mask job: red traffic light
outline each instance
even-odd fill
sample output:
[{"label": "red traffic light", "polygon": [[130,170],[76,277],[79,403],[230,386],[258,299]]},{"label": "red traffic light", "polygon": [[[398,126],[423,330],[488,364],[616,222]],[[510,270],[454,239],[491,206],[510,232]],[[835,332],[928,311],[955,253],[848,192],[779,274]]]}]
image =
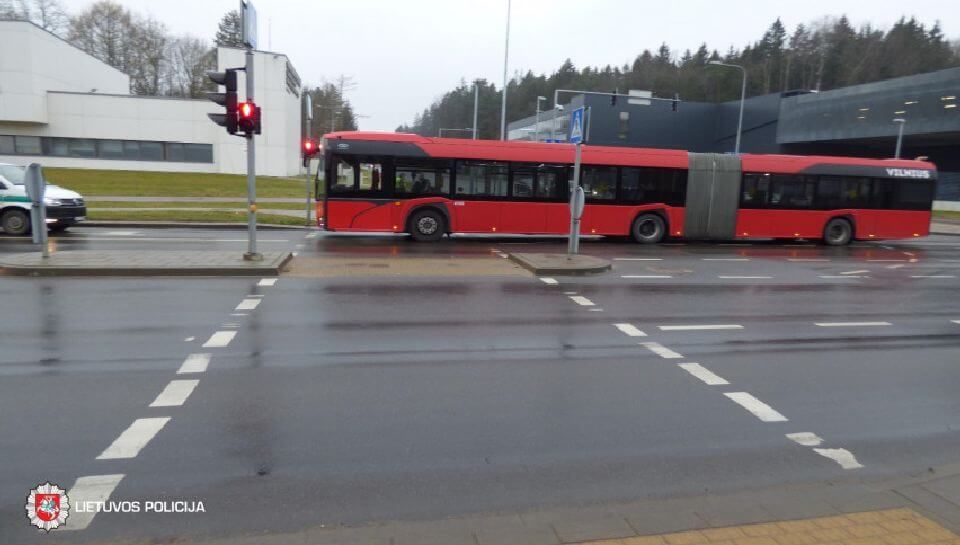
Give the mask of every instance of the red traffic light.
[{"label": "red traffic light", "polygon": [[310,140],[306,140],[304,143],[304,151],[308,153],[312,152],[314,148],[314,142]]},{"label": "red traffic light", "polygon": [[241,119],[253,119],[256,107],[253,102],[244,102],[239,105],[239,111]]}]

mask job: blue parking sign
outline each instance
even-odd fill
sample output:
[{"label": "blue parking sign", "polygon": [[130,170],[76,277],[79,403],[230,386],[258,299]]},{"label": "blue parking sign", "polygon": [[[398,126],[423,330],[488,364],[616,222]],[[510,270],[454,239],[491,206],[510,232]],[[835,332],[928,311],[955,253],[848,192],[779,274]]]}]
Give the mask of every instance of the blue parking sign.
[{"label": "blue parking sign", "polygon": [[578,144],[582,143],[584,132],[584,116],[585,108],[581,107],[571,112],[570,129],[568,141],[571,143]]}]

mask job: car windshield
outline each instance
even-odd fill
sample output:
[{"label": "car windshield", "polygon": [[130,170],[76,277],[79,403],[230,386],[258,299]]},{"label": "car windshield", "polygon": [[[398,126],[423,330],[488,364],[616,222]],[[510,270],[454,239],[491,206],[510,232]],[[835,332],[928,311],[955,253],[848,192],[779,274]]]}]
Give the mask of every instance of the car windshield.
[{"label": "car windshield", "polygon": [[24,185],[24,178],[25,170],[24,168],[12,165],[0,165],[0,177],[2,177],[13,184],[20,185]]}]

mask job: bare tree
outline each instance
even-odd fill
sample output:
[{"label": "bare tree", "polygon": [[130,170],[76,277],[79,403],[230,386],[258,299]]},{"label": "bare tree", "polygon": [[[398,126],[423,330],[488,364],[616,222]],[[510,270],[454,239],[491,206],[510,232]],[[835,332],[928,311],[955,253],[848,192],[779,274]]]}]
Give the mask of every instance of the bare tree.
[{"label": "bare tree", "polygon": [[130,71],[132,91],[136,94],[149,95],[156,95],[161,94],[161,83],[167,63],[165,52],[168,40],[166,27],[161,23],[153,19],[134,17],[131,22],[130,65]]},{"label": "bare tree", "polygon": [[212,84],[206,76],[206,72],[216,69],[216,53],[206,41],[192,36],[184,36],[171,40],[168,48],[167,57],[169,61],[165,93],[177,96],[196,98],[202,98],[204,92],[214,90]]},{"label": "bare tree", "polygon": [[62,6],[58,0],[33,0],[31,20],[40,27],[60,36],[65,30],[69,22],[69,18]]},{"label": "bare tree", "polygon": [[0,20],[29,20],[30,16],[30,9],[26,0],[0,0]]},{"label": "bare tree", "polygon": [[71,19],[68,35],[69,41],[89,54],[114,67],[128,74],[131,72],[131,53],[133,25],[130,13],[120,5],[108,0],[102,0],[93,4],[88,8]]}]

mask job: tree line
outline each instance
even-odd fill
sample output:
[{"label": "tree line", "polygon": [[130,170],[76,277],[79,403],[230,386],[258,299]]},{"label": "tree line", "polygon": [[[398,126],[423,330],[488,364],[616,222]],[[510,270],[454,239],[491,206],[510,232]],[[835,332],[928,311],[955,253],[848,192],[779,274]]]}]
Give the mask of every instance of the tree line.
[{"label": "tree line", "polygon": [[[952,43],[945,38],[939,23],[929,27],[913,18],[902,18],[886,31],[867,24],[854,28],[847,16],[823,18],[810,24],[799,24],[791,34],[778,17],[760,38],[739,50],[731,47],[724,55],[702,43],[696,51],[686,50],[678,55],[664,42],[656,52],[645,50],[630,63],[619,66],[577,68],[569,58],[550,75],[532,73],[516,74],[508,83],[507,103],[508,121],[534,114],[538,95],[549,99],[542,107],[551,107],[555,88],[624,93],[630,89],[649,90],[659,97],[672,98],[676,92],[682,100],[713,102],[739,99],[741,89],[741,73],[736,70],[708,66],[709,61],[717,60],[746,67],[747,75],[747,95],[752,96],[794,90],[826,90],[960,66],[960,42]],[[411,124],[400,125],[396,130],[437,137],[440,128],[472,127],[474,96],[474,83],[462,80],[456,88],[446,93],[416,116]],[[499,138],[501,92],[493,85],[481,79],[478,84],[480,95],[478,132],[480,138]]]}]

